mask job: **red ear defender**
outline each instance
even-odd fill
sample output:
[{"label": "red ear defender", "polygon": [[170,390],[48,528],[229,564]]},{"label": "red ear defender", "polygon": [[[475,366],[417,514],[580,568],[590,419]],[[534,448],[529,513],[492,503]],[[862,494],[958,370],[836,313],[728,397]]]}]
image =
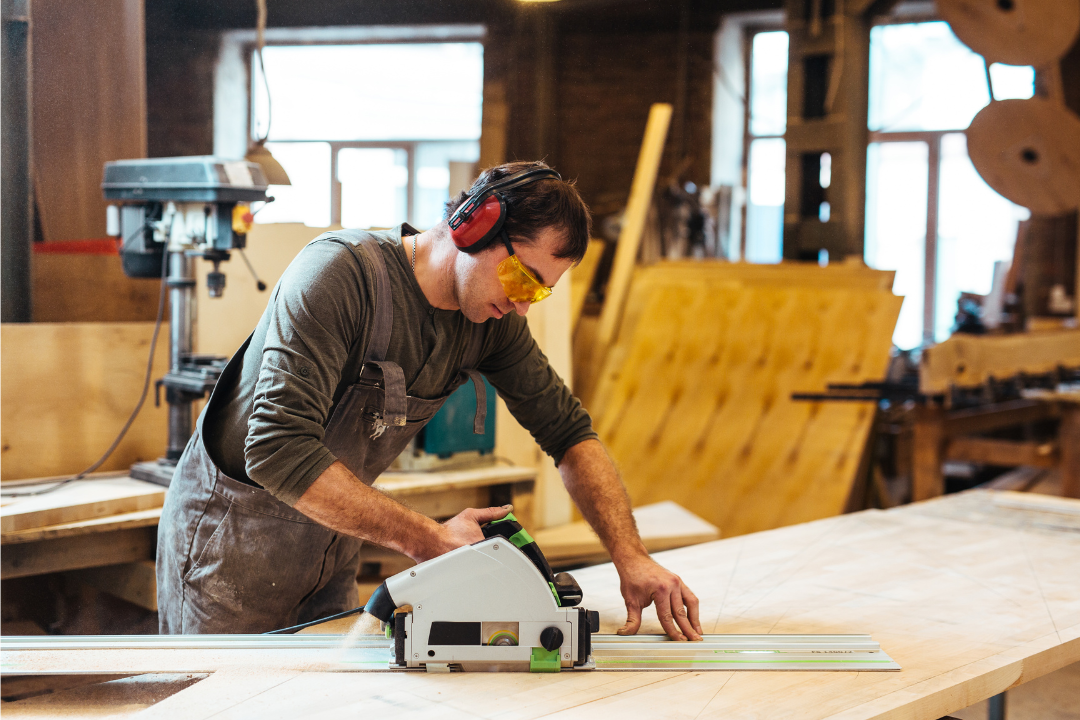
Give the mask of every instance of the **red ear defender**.
[{"label": "red ear defender", "polygon": [[500,192],[545,179],[561,180],[561,176],[554,170],[541,166],[518,172],[481,187],[466,199],[450,217],[448,223],[454,243],[462,251],[470,254],[479,252],[489,246],[498,235],[505,221],[507,212],[506,205]]},{"label": "red ear defender", "polygon": [[[496,237],[506,215],[505,204],[500,195],[496,194],[487,198],[467,217],[461,217],[459,210],[452,219],[460,222],[455,229],[451,223],[451,236],[456,246],[461,250],[467,253],[473,253],[478,252],[488,246],[492,239]],[[467,202],[463,206],[467,206],[471,203]]]}]

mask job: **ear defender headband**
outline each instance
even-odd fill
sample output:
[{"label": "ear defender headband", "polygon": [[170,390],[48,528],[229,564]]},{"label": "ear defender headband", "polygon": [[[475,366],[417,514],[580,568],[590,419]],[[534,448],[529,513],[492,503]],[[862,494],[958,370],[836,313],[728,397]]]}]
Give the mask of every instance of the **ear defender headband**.
[{"label": "ear defender headband", "polygon": [[507,217],[506,203],[500,192],[545,179],[562,179],[559,173],[549,168],[536,168],[515,173],[485,185],[468,197],[464,203],[455,210],[448,222],[453,240],[458,249],[469,254],[477,253],[489,246],[499,235]]}]

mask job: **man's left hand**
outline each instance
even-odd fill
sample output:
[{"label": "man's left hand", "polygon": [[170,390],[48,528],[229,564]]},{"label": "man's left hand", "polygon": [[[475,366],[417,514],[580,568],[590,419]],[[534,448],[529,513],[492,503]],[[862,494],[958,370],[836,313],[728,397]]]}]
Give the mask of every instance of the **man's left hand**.
[{"label": "man's left hand", "polygon": [[655,602],[657,615],[665,632],[674,640],[701,640],[702,630],[698,616],[699,600],[677,575],[667,570],[646,556],[618,567],[621,581],[621,590],[627,609],[627,622],[617,633],[621,635],[632,635],[637,633],[641,624],[642,610]]}]

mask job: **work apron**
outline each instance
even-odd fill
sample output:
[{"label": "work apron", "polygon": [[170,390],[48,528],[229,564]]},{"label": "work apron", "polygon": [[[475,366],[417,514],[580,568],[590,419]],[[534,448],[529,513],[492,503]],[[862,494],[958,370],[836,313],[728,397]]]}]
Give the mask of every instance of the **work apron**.
[{"label": "work apron", "polygon": [[[262,489],[227,476],[213,463],[202,440],[203,419],[216,402],[213,393],[178,464],[163,508],[158,537],[157,572],[159,620],[161,634],[258,633],[302,623],[356,607],[359,603],[356,584],[362,540],[327,529]],[[324,433],[323,444],[355,475],[369,486],[385,471],[458,386],[471,378],[478,398],[473,431],[483,433],[486,416],[486,388],[477,368],[485,327],[474,323],[461,370],[441,398],[424,399],[407,396],[402,367],[385,358],[393,323],[392,290],[381,249],[375,239],[364,239],[352,248],[367,258],[376,271],[376,299],[373,324],[362,362],[351,356],[343,377],[349,377],[349,367],[359,366],[358,378],[339,398]],[[238,378],[250,336],[222,373],[218,386],[224,387]]]}]

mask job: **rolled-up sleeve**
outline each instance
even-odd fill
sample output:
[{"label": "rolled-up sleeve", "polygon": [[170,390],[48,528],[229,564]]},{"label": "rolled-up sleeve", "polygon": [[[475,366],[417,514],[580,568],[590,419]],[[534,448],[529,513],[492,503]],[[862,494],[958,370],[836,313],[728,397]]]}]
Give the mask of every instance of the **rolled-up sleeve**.
[{"label": "rolled-up sleeve", "polygon": [[267,310],[267,327],[245,443],[245,467],[248,477],[291,506],[337,458],[322,442],[326,420],[350,350],[366,323],[365,310],[371,303],[360,261],[347,246],[332,240],[317,240],[306,247],[291,264],[276,287]]},{"label": "rolled-up sleeve", "polygon": [[485,355],[478,368],[490,381],[504,400],[511,413],[530,433],[544,452],[551,456],[558,465],[566,451],[582,441],[599,437],[593,429],[590,416],[552,367],[530,333],[525,318],[512,314],[492,324],[485,342]]}]

